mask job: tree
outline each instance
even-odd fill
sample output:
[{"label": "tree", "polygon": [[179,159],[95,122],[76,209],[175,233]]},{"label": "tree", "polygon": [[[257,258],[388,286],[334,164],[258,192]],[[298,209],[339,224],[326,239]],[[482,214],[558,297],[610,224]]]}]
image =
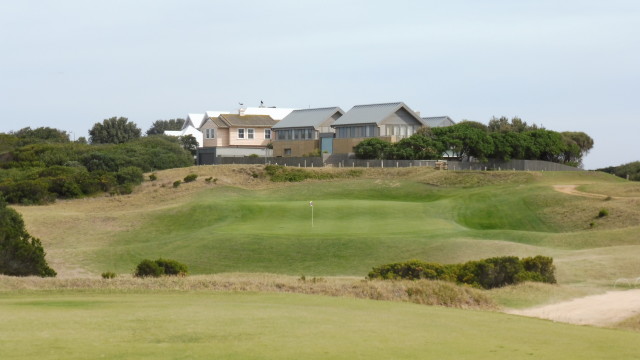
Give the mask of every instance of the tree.
[{"label": "tree", "polygon": [[391,143],[377,138],[369,138],[364,140],[355,146],[354,149],[356,157],[360,159],[384,159],[385,154],[389,153],[391,147]]},{"label": "tree", "polygon": [[195,156],[197,151],[198,145],[199,145],[197,140],[194,136],[190,135],[186,135],[179,137],[179,139],[180,143],[182,147],[182,148],[190,152],[192,156]]},{"label": "tree", "polygon": [[445,149],[449,150],[457,157],[461,160],[473,157],[481,161],[486,161],[488,157],[493,151],[493,142],[487,131],[487,127],[480,123],[468,121],[464,121],[448,127],[433,128],[434,135],[444,144]]},{"label": "tree", "polygon": [[41,127],[34,129],[29,128],[31,127],[26,127],[19,130],[13,134],[20,140],[20,145],[25,145],[35,143],[69,143],[69,134],[65,131],[53,128],[47,127]]},{"label": "tree", "polygon": [[566,148],[562,135],[560,133],[544,129],[536,129],[538,130],[528,131],[523,134],[528,137],[529,137],[530,141],[525,153],[526,159],[533,160],[539,160],[555,162],[561,162],[563,154]]},{"label": "tree", "polygon": [[417,133],[407,138],[401,140],[392,146],[387,157],[398,160],[402,160],[406,159],[413,160],[422,159],[420,160],[433,159],[437,159],[441,157],[442,153],[446,150],[443,144],[439,141],[430,137],[426,136],[426,132]]},{"label": "tree", "polygon": [[181,130],[184,124],[185,120],[186,119],[178,118],[177,119],[161,120],[156,120],[152,125],[146,132],[146,135],[150,136],[151,135],[159,135],[164,134],[164,131],[171,130],[176,131]]},{"label": "tree", "polygon": [[49,267],[45,259],[45,253],[39,239],[33,237],[25,230],[23,220],[19,213],[12,209],[7,207],[5,201],[0,198],[0,274],[15,276],[27,276],[34,275],[44,277],[52,277],[56,276],[56,272]]},{"label": "tree", "polygon": [[90,140],[91,144],[105,144],[109,143],[116,144],[123,143],[141,137],[141,131],[134,122],[129,122],[127,118],[123,117],[111,117],[113,118],[106,119],[101,123],[95,123],[91,130],[89,130]]}]

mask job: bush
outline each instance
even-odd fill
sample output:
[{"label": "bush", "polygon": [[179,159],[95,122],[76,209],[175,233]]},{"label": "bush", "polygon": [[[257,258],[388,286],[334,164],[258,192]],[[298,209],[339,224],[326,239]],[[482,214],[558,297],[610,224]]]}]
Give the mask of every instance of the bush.
[{"label": "bush", "polygon": [[139,277],[159,277],[164,275],[164,268],[158,265],[157,262],[151,260],[145,259],[138,264],[134,273],[134,276]]},{"label": "bush", "polygon": [[188,274],[188,270],[187,266],[174,260],[164,259],[161,258],[154,261],[146,259],[140,262],[137,266],[134,276],[139,277],[160,277],[164,275],[171,276],[184,276]]},{"label": "bush", "polygon": [[177,276],[175,275],[184,276],[188,274],[188,269],[186,265],[178,262],[174,260],[162,259],[155,260],[157,264],[164,269],[164,275],[170,275]]},{"label": "bush", "polygon": [[137,185],[143,182],[143,171],[139,168],[135,166],[129,166],[121,169],[116,173],[116,177],[118,184],[122,185],[125,184],[132,184]]},{"label": "bush", "polygon": [[153,173],[149,175],[149,180],[152,181],[156,181],[157,179],[157,175],[154,173]]},{"label": "bush", "polygon": [[44,277],[56,277],[56,272],[49,267],[45,259],[46,254],[39,239],[33,237],[24,229],[24,222],[20,214],[14,210],[6,206],[6,202],[0,198],[0,274],[15,276],[28,276],[32,275]]},{"label": "bush", "polygon": [[198,176],[197,174],[189,174],[183,179],[185,183],[187,183],[192,182],[196,180]]},{"label": "bush", "polygon": [[513,256],[505,256],[467,262],[463,264],[443,265],[435,263],[428,263],[417,260],[413,260],[401,263],[388,264],[373,268],[368,275],[368,279],[407,279],[412,280],[423,279],[453,281],[487,289],[495,288],[527,281],[532,281],[550,283],[556,283],[554,272],[553,258],[541,256],[521,259]]},{"label": "bush", "polygon": [[601,209],[598,214],[598,218],[602,218],[608,216],[609,214],[608,210],[606,209]]},{"label": "bush", "polygon": [[105,272],[101,274],[101,275],[103,279],[112,279],[116,277],[117,276],[116,273],[112,272]]},{"label": "bush", "polygon": [[176,188],[180,186],[181,184],[181,180],[178,180],[173,182],[173,187]]}]

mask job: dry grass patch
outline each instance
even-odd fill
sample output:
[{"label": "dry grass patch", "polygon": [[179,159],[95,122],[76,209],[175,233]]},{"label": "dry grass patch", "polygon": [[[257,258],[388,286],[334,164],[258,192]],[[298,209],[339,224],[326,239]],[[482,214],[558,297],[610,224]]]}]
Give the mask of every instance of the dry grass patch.
[{"label": "dry grass patch", "polygon": [[416,281],[372,281],[359,278],[311,278],[264,274],[222,274],[220,275],[199,275],[186,277],[136,278],[129,275],[121,275],[113,279],[88,278],[46,279],[35,277],[18,278],[16,277],[0,276],[0,292],[52,290],[96,290],[130,292],[145,291],[214,291],[294,293],[404,302],[470,309],[497,309],[496,305],[490,297],[483,291],[446,282],[422,280]]},{"label": "dry grass patch", "polygon": [[516,171],[452,171],[434,171],[424,175],[419,181],[430,185],[448,187],[475,187],[506,184],[522,184],[529,183],[541,175],[539,173]]}]

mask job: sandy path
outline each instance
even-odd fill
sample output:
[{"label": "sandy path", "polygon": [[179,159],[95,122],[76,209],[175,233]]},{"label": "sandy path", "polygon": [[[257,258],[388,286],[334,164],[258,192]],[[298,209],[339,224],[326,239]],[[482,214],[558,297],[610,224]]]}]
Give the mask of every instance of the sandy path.
[{"label": "sandy path", "polygon": [[[591,193],[584,192],[577,190],[577,185],[553,185],[553,188],[557,191],[567,194],[580,196],[592,198],[603,199],[608,198],[608,196],[606,195]],[[614,197],[609,197],[612,198]]]},{"label": "sandy path", "polygon": [[538,307],[520,310],[509,310],[507,313],[539,318],[568,323],[582,325],[607,326],[616,324],[630,317],[640,315],[640,290],[627,290],[625,291],[612,291],[599,295],[594,295],[554,304]]}]

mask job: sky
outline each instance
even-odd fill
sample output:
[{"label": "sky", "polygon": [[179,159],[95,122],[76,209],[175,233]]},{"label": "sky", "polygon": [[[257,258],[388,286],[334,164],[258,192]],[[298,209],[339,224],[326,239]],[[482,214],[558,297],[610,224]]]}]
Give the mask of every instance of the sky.
[{"label": "sky", "polygon": [[472,120],[487,124],[493,116],[517,117],[555,131],[582,131],[594,138],[595,146],[584,159],[584,169],[596,169],[640,160],[638,148],[640,133],[640,1],[634,0],[548,0],[352,1],[347,0],[299,1],[222,1],[168,0],[141,1],[0,0],[0,132],[45,126],[66,130],[73,138],[88,137],[88,130],[96,123],[114,116],[125,116],[145,132],[156,119],[184,118],[190,113],[221,110],[236,111],[239,103],[294,108],[339,106],[346,111],[355,105],[401,101],[423,116],[447,115],[455,121]]}]

